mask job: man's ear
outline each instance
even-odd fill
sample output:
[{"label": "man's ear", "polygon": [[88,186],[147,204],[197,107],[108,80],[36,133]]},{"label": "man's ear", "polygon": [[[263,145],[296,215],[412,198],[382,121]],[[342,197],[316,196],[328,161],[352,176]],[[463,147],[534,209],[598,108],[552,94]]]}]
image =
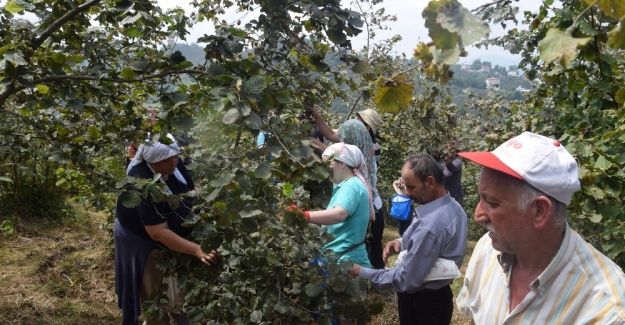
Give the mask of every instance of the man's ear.
[{"label": "man's ear", "polygon": [[539,228],[543,228],[552,222],[553,212],[553,204],[549,198],[541,195],[536,198],[533,203],[534,207],[532,211],[533,213],[532,219],[534,227]]},{"label": "man's ear", "polygon": [[436,185],[436,181],[434,177],[432,176],[428,176],[426,179],[426,185],[431,189],[435,187]]}]

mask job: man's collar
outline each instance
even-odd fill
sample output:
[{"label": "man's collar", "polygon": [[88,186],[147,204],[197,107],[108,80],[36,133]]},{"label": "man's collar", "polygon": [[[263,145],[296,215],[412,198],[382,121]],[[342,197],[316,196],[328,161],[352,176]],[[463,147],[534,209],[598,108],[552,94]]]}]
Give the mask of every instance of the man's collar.
[{"label": "man's collar", "polygon": [[443,196],[418,207],[415,210],[418,216],[422,216],[428,214],[442,206],[449,203],[451,201],[451,197],[449,193],[447,191],[446,195]]},{"label": "man's collar", "polygon": [[[531,286],[534,290],[538,290],[539,294],[542,296],[545,290],[543,286],[557,276],[568,262],[569,262],[574,249],[574,244],[571,243],[572,239],[570,226],[566,222],[565,229],[565,235],[561,245],[557,253],[553,258],[550,263],[545,269],[531,284]],[[504,272],[508,277],[512,268],[515,256],[505,252],[500,252],[497,255],[497,259]]]}]

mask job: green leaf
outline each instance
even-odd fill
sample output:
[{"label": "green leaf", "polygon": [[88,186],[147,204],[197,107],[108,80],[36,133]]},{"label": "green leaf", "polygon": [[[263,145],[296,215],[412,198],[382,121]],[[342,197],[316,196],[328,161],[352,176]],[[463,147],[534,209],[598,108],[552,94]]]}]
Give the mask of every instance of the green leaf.
[{"label": "green leaf", "polygon": [[347,36],[341,28],[335,27],[331,27],[333,28],[328,28],[327,33],[327,35],[330,40],[331,41],[336,44],[342,44],[346,42],[347,42]]},{"label": "green leaf", "polygon": [[1,47],[0,48],[0,55],[3,54],[12,48],[12,46],[10,45],[6,45]]},{"label": "green leaf", "polygon": [[593,213],[589,219],[590,221],[594,223],[598,223],[601,222],[602,218],[603,217],[599,214],[597,214]]},{"label": "green leaf", "polygon": [[13,184],[13,180],[11,178],[3,176],[0,176],[0,182],[4,182]]},{"label": "green leaf", "polygon": [[413,54],[415,59],[419,60],[420,61],[425,64],[429,64],[433,59],[433,55],[430,47],[426,44],[422,42],[420,43],[419,43],[415,49]]},{"label": "green leaf", "polygon": [[359,60],[352,68],[352,70],[354,73],[361,74],[368,73],[372,72],[371,65],[367,62],[363,60]]},{"label": "green leaf", "polygon": [[292,308],[289,303],[284,300],[279,300],[281,301],[278,301],[274,308],[277,312],[284,315],[290,312]]},{"label": "green leaf", "polygon": [[4,7],[4,9],[13,14],[17,14],[23,11],[25,8],[19,5],[14,1],[9,1]]},{"label": "green leaf", "polygon": [[433,61],[434,63],[451,65],[459,61],[460,55],[461,50],[457,47],[447,50],[441,50],[434,47],[432,49]]},{"label": "green leaf", "polygon": [[254,323],[261,323],[263,318],[263,312],[258,310],[256,310],[252,312],[250,316],[250,321]]},{"label": "green leaf", "polygon": [[49,87],[45,85],[41,84],[38,84],[35,86],[38,92],[42,94],[47,94],[49,91]]},{"label": "green leaf", "polygon": [[[625,1],[619,0],[597,0],[597,6],[608,16],[618,19],[625,16]],[[592,5],[596,0],[585,0],[588,5]]]},{"label": "green leaf", "polygon": [[621,210],[621,207],[614,205],[601,205],[597,207],[597,212],[598,212],[603,216],[610,218],[618,218],[619,215]]},{"label": "green leaf", "polygon": [[293,193],[294,187],[293,189],[293,184],[289,182],[284,182],[282,186],[282,190],[283,194],[287,197],[291,196]]},{"label": "green leaf", "polygon": [[310,283],[305,286],[305,292],[308,296],[312,297],[316,297],[320,295],[323,291],[324,290],[321,283]]},{"label": "green leaf", "polygon": [[193,306],[188,310],[186,314],[189,319],[195,322],[200,322],[204,316],[204,313],[201,307]]},{"label": "green leaf", "polygon": [[152,184],[148,186],[148,190],[149,194],[154,202],[162,202],[165,198],[165,197],[163,193],[159,188],[157,185]]},{"label": "green leaf", "polygon": [[441,1],[430,1],[427,7],[422,11],[422,16],[425,20],[425,26],[428,30],[428,34],[433,41],[435,46],[440,49],[451,49],[457,46],[459,37],[459,35],[444,28],[437,22],[440,8],[448,5],[452,5],[452,0],[443,0]]},{"label": "green leaf", "polygon": [[579,22],[578,27],[581,32],[585,35],[591,37],[600,34],[600,31],[596,30],[589,22],[583,20]]},{"label": "green leaf", "polygon": [[607,44],[611,47],[617,49],[625,49],[625,15],[620,20],[620,22],[618,26],[608,33],[609,38]]},{"label": "green leaf", "polygon": [[259,215],[263,214],[263,212],[259,210],[249,210],[245,209],[240,211],[239,212],[239,216],[240,214],[241,218],[250,218]]},{"label": "green leaf", "polygon": [[101,135],[100,132],[100,131],[96,126],[92,125],[90,125],[87,130],[89,135],[94,139],[99,139]]},{"label": "green leaf", "polygon": [[596,160],[595,164],[595,168],[599,169],[601,171],[605,171],[614,165],[610,162],[610,161],[605,158],[605,156],[601,156]]},{"label": "green leaf", "polygon": [[257,114],[253,112],[248,116],[246,116],[243,122],[245,126],[246,126],[250,129],[255,130],[260,130],[263,126],[263,122],[261,117]]},{"label": "green leaf", "polygon": [[28,64],[26,60],[25,60],[22,52],[18,50],[9,50],[4,53],[3,56],[7,61],[11,62],[17,66],[22,65],[26,65]]},{"label": "green leaf", "polygon": [[404,109],[409,106],[412,100],[412,96],[413,88],[412,84],[405,83],[399,78],[396,80],[387,80],[380,78],[377,83],[377,89],[374,101],[381,112],[392,113],[396,113]]},{"label": "green leaf", "polygon": [[604,191],[596,186],[591,186],[587,188],[586,192],[592,196],[595,199],[599,201],[605,198],[605,191]]},{"label": "green leaf", "polygon": [[271,175],[271,170],[268,164],[264,163],[262,163],[262,164],[258,166],[254,172],[254,175],[255,177],[264,179],[270,177]]},{"label": "green leaf", "polygon": [[213,232],[203,237],[205,238],[200,243],[203,251],[208,252],[215,250],[222,246],[224,239],[223,235],[221,233]]},{"label": "green leaf", "polygon": [[75,99],[71,99],[67,104],[70,109],[77,111],[82,111],[84,108],[84,104],[80,101]]},{"label": "green leaf", "polygon": [[619,105],[623,105],[625,102],[625,88],[622,88],[616,92],[616,100]]},{"label": "green leaf", "polygon": [[247,81],[244,82],[243,87],[243,91],[249,94],[255,95],[257,96],[261,95],[264,90],[267,86],[265,78],[261,76],[257,75],[250,77]]},{"label": "green leaf", "polygon": [[237,108],[231,108],[225,113],[223,117],[222,122],[227,125],[232,124],[238,120],[240,116],[239,111]]},{"label": "green leaf", "polygon": [[135,22],[140,18],[142,17],[142,14],[139,12],[138,11],[135,15],[126,17],[121,21],[121,25],[130,24],[134,23]]},{"label": "green leaf", "polygon": [[556,29],[549,29],[544,39],[541,40],[538,45],[541,59],[547,63],[551,63],[557,59],[564,67],[568,67],[571,61],[575,59],[578,53],[577,48],[587,43],[591,38],[573,38],[569,33]]},{"label": "green leaf", "polygon": [[478,41],[483,38],[487,38],[490,32],[488,24],[455,1],[452,1],[450,6],[443,6],[438,9],[438,13],[436,21],[440,26],[453,33],[457,33],[460,39],[462,45],[466,46]]},{"label": "green leaf", "polygon": [[273,266],[281,266],[282,264],[282,263],[279,258],[279,257],[274,254],[271,253],[266,256],[266,258],[268,263]]},{"label": "green leaf", "polygon": [[131,62],[129,66],[134,70],[140,72],[144,72],[149,70],[151,66],[151,65],[150,61],[146,60],[137,60],[132,62]]},{"label": "green leaf", "polygon": [[60,187],[68,182],[69,181],[65,178],[62,178],[56,182],[55,185],[56,187]]},{"label": "green leaf", "polygon": [[133,208],[137,206],[141,203],[141,196],[138,192],[133,190],[134,191],[128,191],[123,193],[122,196],[122,203],[125,207],[129,208]]},{"label": "green leaf", "polygon": [[127,68],[122,69],[119,75],[123,78],[126,79],[135,79],[137,75],[135,71],[131,68],[129,67],[125,67]]}]

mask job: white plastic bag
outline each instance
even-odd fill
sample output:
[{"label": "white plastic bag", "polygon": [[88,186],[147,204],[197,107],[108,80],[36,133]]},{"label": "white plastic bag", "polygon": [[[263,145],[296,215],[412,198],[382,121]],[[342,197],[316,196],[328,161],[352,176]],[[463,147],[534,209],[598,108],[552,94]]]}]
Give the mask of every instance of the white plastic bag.
[{"label": "white plastic bag", "polygon": [[[424,282],[439,280],[459,278],[461,274],[455,262],[447,259],[442,258],[438,258],[438,259],[432,268],[425,277],[423,281]],[[403,261],[407,253],[406,249],[399,253],[395,266],[399,268],[403,266]]]}]

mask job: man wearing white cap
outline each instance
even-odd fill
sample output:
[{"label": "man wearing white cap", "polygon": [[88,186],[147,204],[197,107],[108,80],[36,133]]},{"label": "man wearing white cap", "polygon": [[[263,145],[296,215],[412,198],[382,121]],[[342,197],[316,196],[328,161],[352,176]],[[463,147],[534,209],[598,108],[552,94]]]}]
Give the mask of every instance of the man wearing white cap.
[{"label": "man wearing white cap", "polygon": [[474,250],[465,275],[465,282],[457,300],[458,308],[476,324],[625,324],[625,275],[617,265],[586,242],[566,223],[566,205],[570,204],[574,192],[580,189],[577,162],[558,141],[531,132],[525,132],[501,145],[492,152],[463,152],[460,156],[484,166],[478,186],[479,202],[475,212],[475,221],[482,224],[489,232],[481,238]]}]

